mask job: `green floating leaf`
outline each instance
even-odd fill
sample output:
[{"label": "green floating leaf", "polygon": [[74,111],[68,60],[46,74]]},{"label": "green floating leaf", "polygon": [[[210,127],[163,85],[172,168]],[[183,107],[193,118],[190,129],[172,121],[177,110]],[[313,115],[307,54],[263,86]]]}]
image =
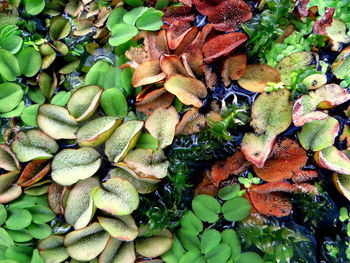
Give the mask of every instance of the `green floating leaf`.
[{"label": "green floating leaf", "polygon": [[124,159],[124,161],[127,165],[129,167],[135,171],[141,178],[155,178],[161,179],[167,176],[168,172],[169,161],[167,160],[165,155],[163,151],[161,150],[152,151],[151,149],[136,149],[128,154]]},{"label": "green floating leaf", "polygon": [[44,72],[40,72],[37,77],[39,88],[41,92],[44,96],[46,98],[51,98],[54,93],[56,89],[57,83],[57,78],[55,74],[53,72],[53,77],[51,77],[48,73]]},{"label": "green floating leaf", "polygon": [[12,144],[12,150],[16,155],[17,159],[22,162],[27,162],[34,159],[49,159],[53,157],[53,154],[57,152],[59,146],[52,138],[48,136],[44,133],[38,130],[28,130],[30,131],[21,132],[17,133]]},{"label": "green floating leaf", "polygon": [[0,244],[5,246],[8,247],[13,246],[14,244],[13,240],[12,239],[6,231],[6,230],[0,227]]},{"label": "green floating leaf", "polygon": [[137,191],[134,186],[125,179],[120,177],[114,177],[101,184],[104,188],[95,188],[92,194],[93,200],[96,207],[105,211],[113,215],[127,215],[131,214],[135,210],[136,210],[139,204],[139,196]]},{"label": "green floating leaf", "polygon": [[134,25],[135,25],[136,20],[148,10],[148,8],[146,7],[136,7],[138,8],[134,8],[128,12],[123,16],[123,21],[125,24]]},{"label": "green floating leaf", "polygon": [[30,262],[32,254],[33,248],[32,248],[28,246],[11,246],[7,248],[5,254],[5,258],[11,260],[9,259],[14,260],[14,262],[22,263],[26,263]]},{"label": "green floating leaf", "polygon": [[249,215],[251,208],[250,204],[248,200],[242,197],[236,197],[226,202],[225,202],[222,207],[222,211],[225,219],[229,221],[240,221],[244,219]]},{"label": "green floating leaf", "polygon": [[108,63],[102,60],[98,61],[92,66],[88,72],[85,77],[85,84],[88,85],[97,85],[104,88],[104,84],[108,78],[106,78],[106,75],[110,76],[110,74],[108,74],[111,69],[112,66]]},{"label": "green floating leaf", "polygon": [[59,17],[55,17],[52,21],[49,32],[50,32],[50,36],[52,40],[58,40],[62,39],[67,36],[68,36],[71,30],[71,27],[70,22],[61,16],[57,16]]},{"label": "green floating leaf", "polygon": [[85,148],[73,149],[66,149],[58,153],[54,158],[52,164],[52,179],[57,183],[61,185],[67,186],[71,185],[75,183],[79,180],[83,180],[90,177],[95,174],[100,167],[102,162],[100,155],[94,148],[84,147]]},{"label": "green floating leaf", "polygon": [[342,151],[338,150],[335,146],[331,146],[321,150],[323,151],[316,152],[315,157],[316,162],[322,167],[339,173],[341,174],[350,175],[350,153],[347,151]]},{"label": "green floating leaf", "polygon": [[131,263],[135,262],[136,258],[135,254],[134,243],[132,242],[123,242],[119,240],[112,237],[111,237],[108,242],[105,249],[104,250],[99,257],[99,263],[121,262],[126,263]]},{"label": "green floating leaf", "polygon": [[69,256],[64,246],[64,237],[62,236],[52,235],[54,236],[51,236],[46,239],[40,241],[38,245],[39,252],[40,256],[44,259],[45,262],[56,263],[60,263],[67,259]]},{"label": "green floating leaf", "polygon": [[8,209],[9,215],[5,223],[6,224],[6,228],[13,230],[20,230],[25,228],[30,225],[30,224],[32,220],[32,216],[30,212],[28,210],[20,208],[10,208]]},{"label": "green floating leaf", "polygon": [[150,133],[154,138],[157,138],[160,148],[163,149],[168,146],[172,143],[175,135],[175,128],[179,121],[178,114],[174,107],[170,107],[166,109],[159,107],[149,116],[145,123],[145,127]]},{"label": "green floating leaf", "polygon": [[31,261],[30,263],[44,263],[44,262],[40,255],[39,254],[39,253],[38,249],[34,249]]},{"label": "green floating leaf", "polygon": [[4,169],[8,171],[15,171],[20,169],[20,164],[13,153],[12,152],[9,146],[5,144],[0,144],[0,168]]},{"label": "green floating leaf", "polygon": [[36,205],[32,207],[27,208],[27,210],[31,213],[33,222],[39,224],[47,223],[48,222],[52,220],[55,216],[55,214],[47,207],[47,203],[43,204],[45,205]]},{"label": "green floating leaf", "polygon": [[306,150],[319,151],[324,149],[334,144],[335,138],[338,134],[339,130],[339,124],[336,118],[331,117],[327,117],[326,119],[313,121],[309,123],[304,124],[300,133],[298,133],[299,142]]},{"label": "green floating leaf", "polygon": [[96,85],[90,85],[79,88],[75,91],[68,102],[67,107],[70,114],[78,121],[83,121],[87,119],[96,111],[99,104],[99,100],[102,93],[103,89]]},{"label": "green floating leaf", "polygon": [[[152,258],[157,257],[163,254],[171,248],[173,241],[173,237],[170,231],[166,229],[161,230],[153,232],[153,235],[149,237],[140,237],[136,240],[135,244],[136,252],[142,255],[142,256]],[[142,229],[141,232],[142,234]]]},{"label": "green floating leaf", "polygon": [[180,223],[183,229],[186,229],[194,232],[197,234],[198,234],[203,231],[203,224],[201,220],[197,217],[196,217],[192,211],[188,211],[181,217],[180,222]]},{"label": "green floating leaf", "polygon": [[[42,59],[39,51],[36,50],[32,47],[25,47],[18,55],[18,61],[21,73],[27,77],[32,77],[36,74],[37,74],[40,69],[42,65]],[[26,2],[30,2],[32,1],[28,1]]]},{"label": "green floating leaf", "polygon": [[245,252],[236,257],[236,258],[234,262],[237,263],[253,263],[251,262],[258,263],[262,263],[263,261],[263,260],[257,253],[253,252]]},{"label": "green floating leaf", "polygon": [[118,163],[114,169],[113,168],[109,174],[109,178],[118,177],[124,178],[126,179],[136,188],[139,193],[144,194],[150,193],[156,190],[157,189],[157,185],[160,181],[160,180],[152,178],[142,178],[137,175],[134,171],[122,163]]},{"label": "green floating leaf", "polygon": [[21,86],[18,85],[14,83],[1,83],[0,86],[0,112],[8,112],[16,108],[22,100],[24,93],[21,87]]},{"label": "green floating leaf", "polygon": [[12,54],[16,54],[22,47],[23,43],[23,39],[19,36],[9,36],[11,37],[7,37],[0,40],[0,46],[4,49],[8,51]]},{"label": "green floating leaf", "polygon": [[5,113],[2,113],[1,112],[0,117],[7,118],[19,117],[22,113],[25,107],[24,101],[22,100],[16,108],[9,112]]},{"label": "green floating leaf", "polygon": [[201,249],[202,253],[207,254],[213,249],[220,244],[221,239],[221,235],[220,232],[215,229],[208,229],[203,232],[201,240]]},{"label": "green floating leaf", "polygon": [[[177,263],[179,262],[181,257],[183,256],[185,252],[182,246],[180,241],[174,235],[174,239],[173,244],[170,250],[169,250],[165,253],[161,255],[161,257],[164,262],[171,263]],[[190,262],[192,262],[191,260]]]},{"label": "green floating leaf", "polygon": [[111,31],[112,27],[117,24],[119,24],[123,22],[123,17],[127,12],[127,10],[122,7],[115,7],[112,12],[109,14],[108,19],[106,24],[107,28]]},{"label": "green floating leaf", "polygon": [[71,93],[69,92],[63,91],[59,91],[51,100],[51,104],[57,105],[60,106],[65,106],[68,102],[71,96]]},{"label": "green floating leaf", "polygon": [[51,227],[49,225],[45,224],[39,224],[31,223],[27,228],[27,229],[32,236],[37,239],[44,239],[49,237],[52,233]]},{"label": "green floating leaf", "polygon": [[118,239],[122,241],[131,241],[135,239],[137,237],[138,233],[138,228],[134,220],[131,215],[127,215],[125,216],[116,216],[115,218],[99,217],[98,216],[98,220],[102,227],[114,238]]},{"label": "green floating leaf", "polygon": [[241,253],[241,247],[239,239],[237,234],[234,230],[230,229],[225,229],[221,234],[222,239],[222,243],[229,245],[231,249],[231,260],[232,260]]},{"label": "green floating leaf", "polygon": [[124,2],[130,6],[135,7],[137,7],[143,5],[143,0],[125,0]]},{"label": "green floating leaf", "polygon": [[124,118],[127,114],[128,110],[128,106],[127,101],[123,93],[117,88],[112,88],[108,89],[103,92],[100,100],[100,104],[105,114],[110,116],[114,116],[120,118]]},{"label": "green floating leaf", "polygon": [[45,98],[43,94],[41,92],[39,88],[40,87],[34,87],[36,88],[32,88],[28,90],[28,93],[29,97],[32,101],[33,102],[38,104],[42,104],[45,103]]},{"label": "green floating leaf", "polygon": [[179,263],[185,263],[189,262],[198,263],[206,263],[206,261],[204,257],[199,250],[192,250],[187,252],[180,258],[180,259]]},{"label": "green floating leaf", "polygon": [[99,223],[94,223],[80,230],[76,230],[69,233],[65,236],[64,241],[64,245],[70,257],[77,260],[84,261],[88,261],[93,259],[97,257],[103,250],[106,246],[108,240],[110,236],[102,227]]},{"label": "green floating leaf", "polygon": [[225,244],[219,244],[214,248],[209,251],[205,256],[206,260],[207,263],[226,263],[230,257],[231,253],[231,249],[230,249],[229,245]]},{"label": "green floating leaf", "polygon": [[143,121],[127,121],[117,128],[112,135],[106,142],[105,147],[105,152],[110,162],[117,162],[124,158],[130,149],[134,147],[140,134],[143,127]]},{"label": "green floating leaf", "polygon": [[30,106],[29,106],[25,108],[22,112],[21,117],[22,121],[27,125],[33,127],[38,127],[37,124],[36,119],[38,114],[38,110],[40,105],[39,104],[35,104]]},{"label": "green floating leaf", "polygon": [[147,149],[157,150],[158,148],[158,141],[150,134],[146,133],[142,133],[137,142],[136,147],[136,148]]},{"label": "green floating leaf", "polygon": [[8,233],[13,240],[13,241],[22,243],[25,242],[31,241],[33,238],[33,237],[26,228],[21,230],[7,230]]},{"label": "green floating leaf", "polygon": [[43,0],[32,0],[28,1],[25,1],[25,8],[26,12],[33,16],[37,15],[42,12],[45,6],[45,1]]},{"label": "green floating leaf", "polygon": [[0,49],[0,75],[5,79],[3,80],[11,81],[15,81],[17,76],[20,76],[20,69],[18,61],[16,57],[8,51],[4,49]]},{"label": "green floating leaf", "polygon": [[163,25],[162,17],[164,14],[163,12],[154,8],[150,8],[145,12],[136,20],[136,24],[137,28],[141,30],[152,31],[156,31],[160,29]]},{"label": "green floating leaf", "polygon": [[94,214],[95,210],[91,194],[93,189],[100,186],[99,181],[95,178],[89,178],[78,182],[69,193],[68,197],[66,201],[65,209],[64,214],[66,222],[71,225],[76,229],[80,229],[87,226],[92,218]]},{"label": "green floating leaf", "polygon": [[200,250],[201,246],[200,240],[199,240],[197,232],[192,229],[188,229],[182,228],[178,231],[177,230],[177,235],[182,244],[183,248],[189,251],[194,250]]},{"label": "green floating leaf", "polygon": [[7,209],[3,206],[5,205],[0,204],[0,226],[6,221],[7,217]]},{"label": "green floating leaf", "polygon": [[214,198],[208,195],[197,195],[192,201],[192,208],[196,216],[203,221],[210,223],[214,223],[218,221],[219,217],[218,215],[221,211],[221,207],[218,201]]},{"label": "green floating leaf", "polygon": [[55,139],[75,139],[76,137],[75,133],[77,132],[78,128],[78,124],[74,118],[74,117],[69,114],[68,110],[60,106],[53,105],[49,104],[45,104],[40,106],[38,111],[37,122],[40,129],[50,136]]},{"label": "green floating leaf", "polygon": [[222,200],[229,200],[237,196],[241,189],[239,184],[235,183],[234,184],[227,186],[224,187],[219,190],[218,195]]},{"label": "green floating leaf", "polygon": [[125,43],[130,40],[138,34],[138,30],[135,26],[127,24],[117,24],[113,26],[111,30],[112,31],[112,35],[109,39],[109,44],[113,46],[117,46],[122,44]]}]

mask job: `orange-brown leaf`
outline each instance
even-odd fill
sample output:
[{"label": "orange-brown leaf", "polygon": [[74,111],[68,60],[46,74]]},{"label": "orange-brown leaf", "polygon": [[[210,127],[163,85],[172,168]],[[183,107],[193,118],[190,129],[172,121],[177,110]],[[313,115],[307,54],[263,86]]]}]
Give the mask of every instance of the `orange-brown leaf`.
[{"label": "orange-brown leaf", "polygon": [[254,171],[258,177],[266,181],[271,182],[277,182],[292,178],[294,175],[299,173],[301,168],[306,164],[308,158],[307,153],[298,143],[290,139],[285,139],[285,140],[275,145],[272,155],[265,161],[264,167],[260,168],[253,166]]},{"label": "orange-brown leaf", "polygon": [[164,85],[166,89],[171,93],[175,95],[183,104],[188,105],[192,105],[198,108],[202,106],[202,102],[201,99],[204,99],[207,95],[207,90],[205,86],[201,81],[194,78],[181,76],[183,75],[176,74],[172,76],[166,81]]},{"label": "orange-brown leaf", "polygon": [[180,121],[177,125],[175,134],[181,134],[188,135],[199,132],[200,131],[204,128],[207,122],[207,120],[204,115],[199,113],[197,109],[193,108],[192,109],[186,112],[183,116]]},{"label": "orange-brown leaf", "polygon": [[192,22],[195,20],[195,16],[192,11],[192,8],[188,6],[171,6],[164,9],[163,8],[164,15],[162,18],[163,22],[165,22],[169,24],[171,24],[176,21],[179,21]]},{"label": "orange-brown leaf", "polygon": [[231,80],[237,80],[241,78],[244,74],[247,64],[247,58],[246,54],[237,54],[227,58],[224,62],[224,63],[223,67],[221,71],[221,75],[223,79],[225,86],[227,86],[230,84]]},{"label": "orange-brown leaf", "polygon": [[134,87],[138,87],[144,85],[155,83],[164,79],[166,75],[162,72],[160,67],[159,60],[150,60],[144,62],[136,68],[132,80],[132,84]]},{"label": "orange-brown leaf", "polygon": [[166,108],[170,106],[175,97],[174,95],[170,93],[164,88],[160,88],[146,93],[143,91],[147,89],[144,89],[136,98],[136,108],[140,111],[146,115],[150,115],[153,111],[159,107]]},{"label": "orange-brown leaf", "polygon": [[195,187],[194,195],[206,194],[207,195],[213,196],[217,196],[217,195],[219,188],[213,184],[209,177],[209,174],[207,170],[204,174],[204,175],[203,179],[201,183],[197,185],[196,189]]},{"label": "orange-brown leaf", "polygon": [[185,76],[189,76],[179,57],[175,55],[162,55],[160,59],[160,64],[162,71],[167,75],[165,76],[169,77],[173,75],[178,74]]},{"label": "orange-brown leaf", "polygon": [[215,185],[219,185],[220,182],[226,179],[231,175],[233,174],[237,175],[243,172],[250,164],[245,158],[242,152],[238,151],[231,156],[229,157],[225,160],[216,162],[211,168],[211,172],[210,175],[211,179]]},{"label": "orange-brown leaf", "polygon": [[274,193],[262,194],[251,191],[250,190],[249,195],[250,199],[252,203],[252,204],[258,212],[265,215],[269,215],[279,217],[287,216],[291,213],[292,207],[290,200],[285,196],[281,193]]}]

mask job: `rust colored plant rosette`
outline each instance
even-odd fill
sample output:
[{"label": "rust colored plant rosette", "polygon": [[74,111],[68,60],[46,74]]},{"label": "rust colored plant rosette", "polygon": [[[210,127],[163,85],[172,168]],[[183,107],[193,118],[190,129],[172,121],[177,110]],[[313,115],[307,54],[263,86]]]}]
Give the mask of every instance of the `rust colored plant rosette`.
[{"label": "rust colored plant rosette", "polygon": [[312,185],[306,183],[293,185],[289,183],[285,182],[275,182],[273,183],[267,183],[260,185],[254,185],[249,188],[248,193],[249,199],[256,211],[262,214],[267,215],[279,217],[287,216],[291,213],[292,205],[286,193],[296,193],[301,192],[313,194],[318,194],[316,187]]},{"label": "rust colored plant rosette", "polygon": [[18,185],[24,187],[30,186],[42,179],[50,170],[51,166],[51,164],[48,160],[44,159],[37,159],[39,160],[34,160],[29,163],[28,164],[23,171],[20,177],[17,182]]}]

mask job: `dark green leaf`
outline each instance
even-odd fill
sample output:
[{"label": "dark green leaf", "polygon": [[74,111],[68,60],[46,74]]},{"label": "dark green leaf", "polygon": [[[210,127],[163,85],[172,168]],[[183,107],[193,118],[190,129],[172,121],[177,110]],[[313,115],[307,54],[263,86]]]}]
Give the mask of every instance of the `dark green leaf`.
[{"label": "dark green leaf", "polygon": [[210,230],[205,230],[202,235],[201,242],[201,249],[202,253],[206,254],[206,255],[219,244],[221,240],[221,236],[220,232],[215,229],[208,229]]},{"label": "dark green leaf", "polygon": [[221,209],[219,202],[214,198],[208,195],[198,195],[193,199],[192,204],[192,208],[194,212],[195,215],[202,220],[209,223],[213,223],[217,221],[219,218],[218,214],[220,213]]},{"label": "dark green leaf", "polygon": [[225,219],[229,221],[240,221],[247,217],[249,215],[251,208],[250,204],[248,200],[242,197],[236,197],[226,202],[225,202],[222,207],[222,211]]}]

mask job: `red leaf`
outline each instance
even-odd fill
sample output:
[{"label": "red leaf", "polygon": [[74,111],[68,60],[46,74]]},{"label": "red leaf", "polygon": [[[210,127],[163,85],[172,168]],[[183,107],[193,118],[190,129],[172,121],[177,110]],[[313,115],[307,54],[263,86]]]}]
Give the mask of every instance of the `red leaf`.
[{"label": "red leaf", "polygon": [[285,182],[269,182],[271,183],[266,183],[258,185],[253,185],[249,188],[249,192],[254,192],[262,194],[266,194],[276,192],[282,192],[293,193],[298,191],[298,188],[295,186],[289,183]]},{"label": "red leaf", "polygon": [[236,29],[241,24],[249,20],[252,16],[251,8],[248,4],[241,0],[227,0],[223,1],[205,0],[194,0],[195,5],[197,9],[200,13],[208,16],[208,21],[213,24],[214,28],[220,31],[232,31]]},{"label": "red leaf", "polygon": [[203,60],[207,63],[210,63],[214,61],[222,56],[225,56],[232,52],[232,51],[247,40],[249,38],[244,33],[236,32],[232,32],[234,33],[230,33],[222,35],[217,36],[211,39],[205,43],[202,49],[205,59]]},{"label": "red leaf", "polygon": [[48,160],[44,159],[40,159],[38,160],[34,160],[27,164],[20,177],[17,182],[18,185],[24,187],[32,185],[37,182],[45,176],[49,171],[51,167],[51,163]]},{"label": "red leaf", "polygon": [[170,25],[166,32],[167,34],[167,39],[168,45],[170,49],[175,50],[180,44],[188,32],[190,32],[192,29],[191,25],[187,22],[181,21],[176,21]]}]

